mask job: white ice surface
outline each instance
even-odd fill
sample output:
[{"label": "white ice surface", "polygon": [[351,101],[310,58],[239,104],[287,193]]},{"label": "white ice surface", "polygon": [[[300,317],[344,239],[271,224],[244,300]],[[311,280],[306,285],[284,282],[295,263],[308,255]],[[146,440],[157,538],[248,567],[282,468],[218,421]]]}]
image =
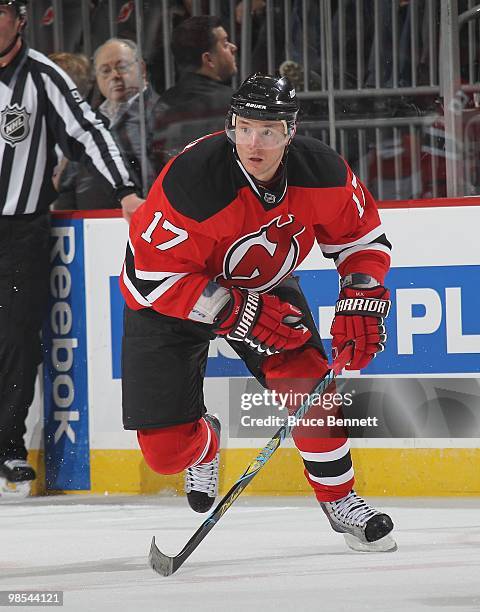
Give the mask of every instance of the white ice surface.
[{"label": "white ice surface", "polygon": [[62,496],[0,503],[0,590],[63,590],[65,611],[167,612],[268,611],[437,611],[446,612],[480,610],[480,499],[369,499],[390,513],[396,524],[396,537],[399,549],[394,553],[355,553],[347,549],[342,536],[333,532],[315,501],[310,498],[246,498],[238,500],[175,575],[166,578],[155,574],[146,563],[152,534],[163,552],[176,555],[205,517],[188,510],[185,498]]}]

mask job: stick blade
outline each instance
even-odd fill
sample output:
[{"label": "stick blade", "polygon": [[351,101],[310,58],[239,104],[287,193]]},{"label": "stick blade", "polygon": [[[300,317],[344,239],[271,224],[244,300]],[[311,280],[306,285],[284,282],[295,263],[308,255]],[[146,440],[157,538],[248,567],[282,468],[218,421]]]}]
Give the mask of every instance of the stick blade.
[{"label": "stick blade", "polygon": [[155,541],[155,537],[152,538],[151,546],[148,559],[149,559],[149,564],[152,569],[159,574],[163,576],[169,576],[173,574],[176,568],[174,568],[174,558],[166,555],[161,552],[156,545]]}]

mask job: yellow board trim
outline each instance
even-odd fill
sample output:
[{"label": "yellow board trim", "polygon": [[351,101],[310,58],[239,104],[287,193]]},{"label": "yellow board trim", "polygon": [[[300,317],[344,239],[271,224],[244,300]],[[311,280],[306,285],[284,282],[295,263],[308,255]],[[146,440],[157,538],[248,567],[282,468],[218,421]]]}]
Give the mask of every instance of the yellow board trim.
[{"label": "yellow board trim", "polygon": [[[367,496],[480,496],[480,448],[419,449],[385,448],[381,449],[351,449],[356,476],[355,488],[359,494]],[[150,494],[183,495],[183,475],[164,476],[156,474],[147,467],[139,450],[91,450],[91,490],[78,493],[111,494]],[[296,449],[279,449],[255,478],[245,491],[244,495],[308,495],[312,492],[303,474],[303,465]],[[255,449],[227,449],[221,451],[221,472],[220,493],[224,494],[256,456]],[[45,477],[43,465],[43,453],[33,450],[28,457],[39,473],[32,494],[45,494]]]}]

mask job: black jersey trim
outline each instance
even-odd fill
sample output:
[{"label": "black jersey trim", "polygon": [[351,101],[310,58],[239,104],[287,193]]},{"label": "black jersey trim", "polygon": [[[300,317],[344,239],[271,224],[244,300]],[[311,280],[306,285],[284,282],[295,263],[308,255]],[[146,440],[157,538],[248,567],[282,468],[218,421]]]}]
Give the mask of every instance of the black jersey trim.
[{"label": "black jersey trim", "polygon": [[142,274],[142,271],[137,270],[135,266],[134,251],[129,240],[127,244],[125,262],[125,273],[129,280],[140,296],[150,304],[154,302],[177,282],[187,275],[187,273],[177,272],[157,272],[147,271],[143,273],[147,277],[143,279],[138,276]]},{"label": "black jersey trim", "polygon": [[184,216],[199,222],[207,220],[225,208],[235,200],[240,189],[247,185],[246,179],[239,180],[235,173],[235,164],[231,147],[224,132],[220,132],[201,139],[194,144],[189,146],[174,159],[163,178],[162,186],[166,197],[173,208]]},{"label": "black jersey trim", "polygon": [[349,244],[342,248],[334,252],[327,252],[323,251],[324,258],[331,259],[336,262],[340,255],[350,249],[355,248],[362,247],[367,250],[369,246],[379,244],[385,247],[390,250],[392,249],[392,245],[384,233],[374,238],[370,241],[365,243],[360,240],[355,245]]},{"label": "black jersey trim", "polygon": [[321,188],[344,187],[347,180],[347,167],[343,159],[332,149],[318,139],[296,135],[289,147],[287,162],[288,184],[292,187]]},{"label": "black jersey trim", "polygon": [[130,281],[135,288],[141,295],[145,300],[147,295],[157,288],[159,282],[145,281],[140,281],[137,277],[135,271],[135,266],[134,253],[131,246],[130,241],[129,241],[126,248],[125,267],[125,271]]}]

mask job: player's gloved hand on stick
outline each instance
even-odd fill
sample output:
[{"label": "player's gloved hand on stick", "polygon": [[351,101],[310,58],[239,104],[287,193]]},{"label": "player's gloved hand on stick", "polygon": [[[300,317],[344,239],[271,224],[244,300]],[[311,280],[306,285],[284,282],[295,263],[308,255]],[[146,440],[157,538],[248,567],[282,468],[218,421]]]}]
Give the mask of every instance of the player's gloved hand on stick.
[{"label": "player's gloved hand on stick", "polygon": [[376,353],[383,351],[387,336],[384,324],[384,319],[388,314],[390,307],[390,295],[388,290],[381,285],[371,288],[365,288],[344,287],[340,292],[338,301],[336,302],[335,315],[331,328],[332,342],[332,350],[334,358],[340,353],[349,341],[354,341],[354,353],[351,361],[345,368],[349,370],[358,370],[366,367],[370,361],[374,358]]},{"label": "player's gloved hand on stick", "polygon": [[273,295],[233,288],[230,290],[231,296],[230,300],[217,316],[214,329],[215,333],[225,336],[232,340],[242,341],[261,354],[269,355],[283,351],[297,348],[303,345],[311,336],[310,331],[301,323],[302,313],[299,309]]}]

